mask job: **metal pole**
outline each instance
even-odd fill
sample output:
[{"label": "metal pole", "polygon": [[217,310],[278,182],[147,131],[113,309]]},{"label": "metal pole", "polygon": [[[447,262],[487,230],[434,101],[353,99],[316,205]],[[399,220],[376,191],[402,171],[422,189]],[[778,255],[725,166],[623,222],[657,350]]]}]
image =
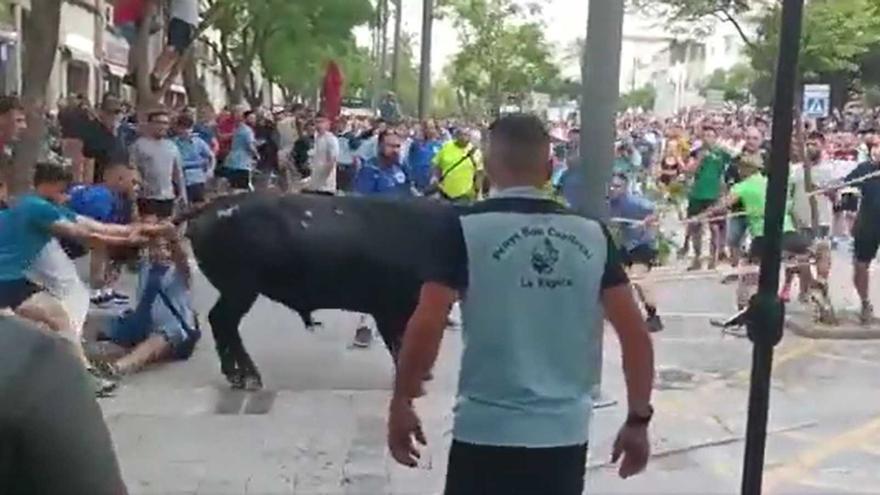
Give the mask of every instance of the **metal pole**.
[{"label": "metal pole", "polygon": [[782,338],[784,319],[784,306],[778,296],[782,233],[786,204],[792,136],[794,96],[799,52],[803,5],[804,0],[784,0],[782,8],[780,42],[776,73],[772,131],[772,139],[765,211],[764,236],[764,252],[762,258],[758,293],[750,303],[747,321],[749,337],[753,342],[753,351],[742,487],[742,495],[757,495],[761,494],[769,400],[770,385],[774,347]]},{"label": "metal pole", "polygon": [[401,56],[401,39],[402,17],[402,0],[394,0],[395,8],[394,40],[393,49],[393,56],[391,74],[391,87],[394,92],[399,92],[398,84]]},{"label": "metal pole", "polygon": [[432,35],[433,13],[433,0],[423,0],[422,32],[421,35],[421,53],[418,108],[418,115],[420,120],[426,119],[430,113],[431,97],[431,55]]},{"label": "metal pole", "polygon": [[[581,130],[580,155],[580,174],[583,180],[579,205],[574,205],[581,213],[593,218],[606,218],[608,209],[606,189],[612,173],[613,150],[616,133],[616,116],[619,93],[624,0],[590,0],[585,47],[582,62],[582,72],[583,90],[580,109]],[[602,366],[602,332],[598,332],[593,348],[596,352],[590,359],[594,369],[593,399],[595,404],[599,404]],[[597,328],[603,328],[600,320]]]}]

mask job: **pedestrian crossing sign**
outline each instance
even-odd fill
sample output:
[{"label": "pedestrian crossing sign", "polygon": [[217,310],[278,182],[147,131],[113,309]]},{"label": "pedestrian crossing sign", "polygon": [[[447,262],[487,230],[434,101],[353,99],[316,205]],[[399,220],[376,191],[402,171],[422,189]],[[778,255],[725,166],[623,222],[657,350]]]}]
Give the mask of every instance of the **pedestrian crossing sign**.
[{"label": "pedestrian crossing sign", "polygon": [[804,90],[803,113],[804,117],[813,119],[820,118],[825,118],[829,116],[830,104],[830,86],[826,84],[810,84],[804,86]]}]

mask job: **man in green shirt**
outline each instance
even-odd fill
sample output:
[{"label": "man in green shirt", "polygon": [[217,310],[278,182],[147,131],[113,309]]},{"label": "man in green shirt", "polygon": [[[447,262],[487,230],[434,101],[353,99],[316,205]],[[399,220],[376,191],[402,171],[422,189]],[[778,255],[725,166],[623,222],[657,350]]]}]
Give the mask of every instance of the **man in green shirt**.
[{"label": "man in green shirt", "polygon": [[[739,169],[742,180],[734,186],[724,199],[717,205],[709,208],[695,218],[702,219],[723,214],[738,203],[742,205],[747,220],[749,233],[752,238],[747,261],[748,265],[755,268],[759,265],[764,251],[765,208],[768,178],[763,174],[763,163],[755,157],[745,156],[739,161]],[[788,204],[784,218],[782,244],[783,258],[801,258],[809,253],[810,241],[795,229]],[[737,303],[740,310],[745,308],[758,283],[758,271],[753,269],[748,273],[740,275],[737,293]],[[800,263],[797,268],[802,280],[811,283],[813,279],[809,263]]]},{"label": "man in green shirt", "polygon": [[[695,157],[697,164],[688,200],[688,217],[693,219],[717,203],[722,194],[722,180],[724,173],[732,158],[729,153],[717,145],[717,132],[713,126],[703,126],[702,145]],[[702,222],[693,221],[688,228],[693,243],[694,259],[688,270],[697,270],[701,268],[702,236],[703,231]],[[713,270],[716,266],[724,221],[710,221],[710,257],[708,268]]]}]

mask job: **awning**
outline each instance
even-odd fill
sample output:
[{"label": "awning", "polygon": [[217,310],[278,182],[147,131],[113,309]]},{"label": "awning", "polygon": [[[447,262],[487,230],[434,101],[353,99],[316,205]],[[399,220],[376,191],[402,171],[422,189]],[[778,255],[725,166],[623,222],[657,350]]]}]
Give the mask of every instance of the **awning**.
[{"label": "awning", "polygon": [[64,38],[63,46],[67,49],[71,57],[72,58],[83,62],[94,63],[97,61],[94,55],[94,44],[91,39],[75,33],[68,33]]},{"label": "awning", "polygon": [[104,66],[109,73],[114,76],[121,78],[127,75],[127,68],[119,65],[110,63],[106,63]]}]

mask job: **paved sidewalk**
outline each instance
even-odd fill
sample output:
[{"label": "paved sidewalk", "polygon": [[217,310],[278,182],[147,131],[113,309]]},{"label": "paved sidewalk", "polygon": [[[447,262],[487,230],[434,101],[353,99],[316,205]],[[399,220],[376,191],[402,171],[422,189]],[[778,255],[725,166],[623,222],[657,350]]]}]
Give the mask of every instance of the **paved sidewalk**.
[{"label": "paved sidewalk", "polygon": [[[116,397],[101,403],[117,447],[126,480],[133,495],[186,494],[365,494],[441,494],[446,462],[457,361],[461,344],[459,332],[449,330],[428,396],[418,402],[430,444],[421,469],[411,470],[396,466],[385,452],[385,416],[392,377],[391,361],[380,344],[364,351],[348,349],[358,316],[333,310],[317,314],[325,326],[313,334],[306,331],[295,313],[261,298],[242,324],[242,337],[265,377],[267,391],[256,394],[230,391],[220,374],[209,331],[190,361],[162,366],[129,379]],[[660,493],[726,494],[739,492],[751,346],[747,340],[723,337],[707,323],[710,316],[733,312],[733,289],[712,279],[691,279],[658,283],[661,313],[665,314],[667,330],[656,336],[658,379],[655,393],[656,419],[651,431],[655,455],[646,474],[622,482],[608,464],[612,440],[626,413],[622,404],[595,412],[589,465],[588,492],[605,494]],[[768,493],[880,493],[880,418],[879,375],[880,345],[874,343],[816,342],[787,335],[776,354],[767,457]],[[611,332],[606,335],[603,390],[616,400],[624,400],[618,345]],[[215,291],[200,277],[196,285],[197,306],[204,315],[213,303]]]}]

